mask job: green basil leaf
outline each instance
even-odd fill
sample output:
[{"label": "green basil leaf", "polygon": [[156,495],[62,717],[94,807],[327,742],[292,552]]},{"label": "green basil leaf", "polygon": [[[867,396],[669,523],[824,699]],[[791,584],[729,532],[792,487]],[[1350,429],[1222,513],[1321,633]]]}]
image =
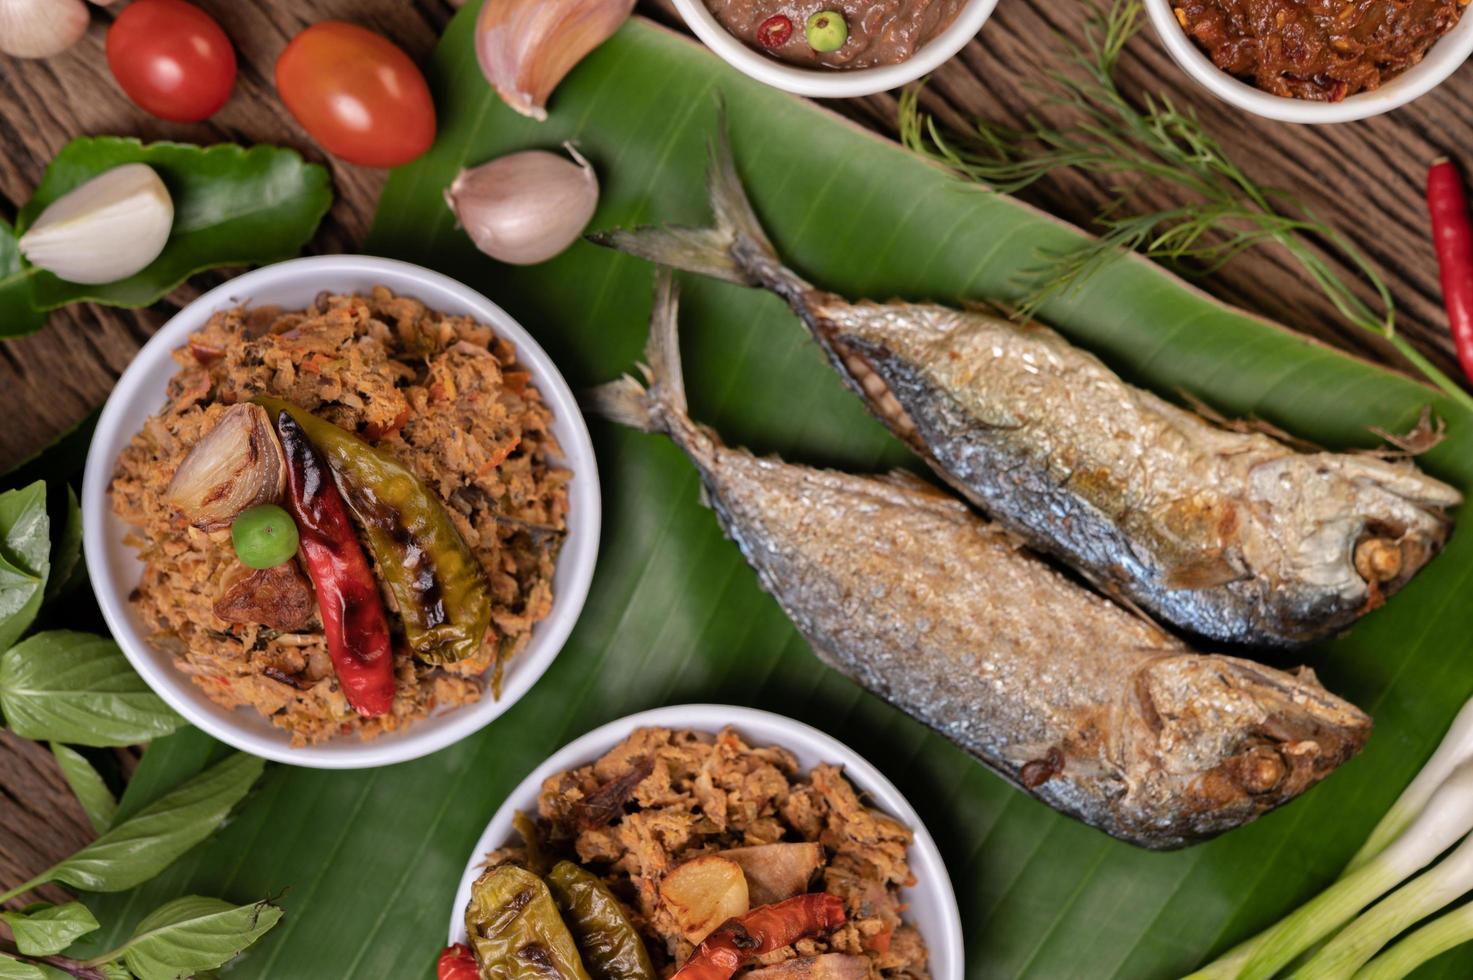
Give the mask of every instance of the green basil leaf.
[{"label": "green basil leaf", "polygon": [[37,966],[23,962],[0,952],[0,980],[48,980],[48,976]]},{"label": "green basil leaf", "polygon": [[4,651],[15,643],[29,626],[39,610],[49,570],[50,542],[50,526],[45,505],[45,483],[38,481],[22,489],[0,493],[0,651]]},{"label": "green basil leaf", "polygon": [[50,557],[50,567],[43,601],[50,600],[61,596],[81,582],[81,574],[82,518],[79,502],[73,489],[68,484],[65,489],[66,508],[60,534],[55,537]]},{"label": "green basil leaf", "polygon": [[[32,296],[31,274],[19,251],[17,234],[8,222],[0,219],[0,337],[24,335],[42,329],[46,320],[46,313],[35,306]],[[6,976],[0,971],[0,978]]]},{"label": "green basil leaf", "polygon": [[91,746],[131,745],[168,733],[184,723],[135,673],[114,641],[92,634],[61,630],[38,633],[0,655],[0,707],[10,728],[21,737]]},{"label": "green basil leaf", "polygon": [[263,771],[264,760],[237,752],[140,811],[137,815],[109,830],[85,848],[44,872],[36,881],[58,881],[85,890],[99,892],[122,891],[149,880],[214,831],[249,790]]},{"label": "green basil leaf", "polygon": [[53,741],[50,747],[69,786],[79,801],[95,832],[101,834],[109,828],[117,808],[117,801],[100,774],[83,755],[70,747]]},{"label": "green basil leaf", "polygon": [[283,914],[281,908],[264,901],[238,907],[215,897],[187,896],[167,903],[143,919],[132,936],[119,951],[129,969],[142,980],[174,980],[196,976],[198,972],[218,967],[232,959],[277,924]]},{"label": "green basil leaf", "polygon": [[73,284],[28,264],[15,253],[14,242],[0,247],[0,272],[0,338],[39,330],[45,319],[36,313],[83,300],[118,306],[144,306],[156,301],[192,274],[215,267],[263,264],[294,256],[310,238],[333,200],[329,178],[323,166],[308,163],[294,150],[262,145],[245,148],[231,143],[206,147],[166,142],[144,144],[136,139],[116,137],[81,137],[66,145],[51,163],[32,200],[21,210],[13,233],[19,235],[56,199],[101,173],[125,163],[141,162],[153,167],[168,188],[174,203],[174,224],[164,251],[140,273],[118,282],[96,285]]},{"label": "green basil leaf", "polygon": [[0,911],[0,917],[9,925],[16,945],[21,953],[30,956],[49,956],[61,953],[80,937],[97,929],[99,924],[90,911],[78,901],[58,906],[49,906],[28,912]]}]

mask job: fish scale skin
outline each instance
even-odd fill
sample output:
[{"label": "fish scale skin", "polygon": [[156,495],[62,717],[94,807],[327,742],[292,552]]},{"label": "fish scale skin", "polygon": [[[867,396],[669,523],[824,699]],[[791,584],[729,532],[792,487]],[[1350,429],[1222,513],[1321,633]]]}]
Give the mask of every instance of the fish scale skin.
[{"label": "fish scale skin", "polygon": [[[1222,642],[1297,648],[1340,631],[1403,586],[1443,546],[1450,526],[1443,511],[1462,502],[1459,492],[1413,468],[1355,454],[1302,453],[1264,434],[1229,431],[1125,382],[1098,360],[1045,327],[930,304],[849,302],[814,287],[783,263],[748,202],[723,128],[714,141],[708,185],[715,225],[708,228],[644,228],[595,234],[596,242],[667,265],[774,292],[789,303],[844,380],[876,416],[964,496],[1033,546],[1062,560],[1100,588],[1179,628]],[[1365,548],[1365,578],[1356,567],[1357,551]]]},{"label": "fish scale skin", "polygon": [[[1448,529],[1441,509],[1460,502],[1457,492],[1410,467],[1363,456],[1297,452],[1264,434],[1227,431],[1124,382],[1099,361],[1044,327],[931,305],[847,303],[829,293],[783,290],[840,371],[873,411],[967,498],[1033,545],[1064,560],[1106,590],[1125,596],[1170,623],[1217,641],[1295,647],[1335,633],[1403,584],[1441,547]],[[1354,548],[1370,528],[1389,528],[1406,561],[1400,574],[1373,593],[1354,565]],[[864,386],[856,354],[905,413],[900,421]],[[1237,580],[1177,588],[1173,574],[1200,569]]]},{"label": "fish scale skin", "polygon": [[589,394],[590,407],[621,424],[670,436],[698,469],[705,502],[800,632],[824,661],[950,739],[999,774],[1049,805],[1133,844],[1155,849],[1180,847],[1232,829],[1293,798],[1359,751],[1371,731],[1370,718],[1323,689],[1310,671],[1292,675],[1234,658],[1196,653],[1153,623],[1076,584],[955,498],[910,476],[863,477],[793,465],[724,446],[715,432],[689,419],[680,364],[675,289],[668,274],[659,275],[643,384],[628,375]]},{"label": "fish scale skin", "polygon": [[[725,447],[708,431],[678,417],[667,428],[700,470],[707,498],[723,528],[815,651],[834,668],[946,736],[1004,777],[1053,807],[1121,839],[1151,849],[1177,848],[1232,829],[1293,798],[1357,752],[1370,732],[1370,718],[1324,690],[1310,673],[1300,678],[1233,658],[1195,653],[1150,623],[1079,587],[1020,548],[1013,537],[932,488],[792,465]],[[1239,774],[1254,763],[1283,771],[1273,787],[1250,793]],[[1053,751],[1058,770],[1036,786],[1025,786],[1025,766],[1049,760]]]}]

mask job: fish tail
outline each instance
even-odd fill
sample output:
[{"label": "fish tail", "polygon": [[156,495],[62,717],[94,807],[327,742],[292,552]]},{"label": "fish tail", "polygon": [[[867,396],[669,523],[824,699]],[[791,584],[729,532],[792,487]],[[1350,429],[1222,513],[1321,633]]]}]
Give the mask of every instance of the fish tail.
[{"label": "fish tail", "polygon": [[754,211],[736,170],[723,104],[716,135],[709,146],[708,193],[716,224],[703,229],[684,226],[648,226],[589,234],[589,241],[666,266],[748,286],[768,288],[794,303],[809,285],[782,263]]},{"label": "fish tail", "polygon": [[589,408],[613,421],[646,432],[663,432],[677,437],[692,426],[687,414],[687,403],[678,343],[678,289],[669,269],[663,267],[657,272],[650,333],[645,350],[646,364],[639,365],[645,382],[628,375],[593,389],[587,397]]}]

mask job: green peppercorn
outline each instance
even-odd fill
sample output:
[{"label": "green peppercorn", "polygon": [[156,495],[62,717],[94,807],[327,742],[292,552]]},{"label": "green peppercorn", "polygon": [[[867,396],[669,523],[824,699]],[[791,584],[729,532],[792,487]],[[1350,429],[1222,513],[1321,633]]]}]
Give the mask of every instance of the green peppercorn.
[{"label": "green peppercorn", "polygon": [[810,47],[816,52],[830,52],[838,50],[846,41],[848,37],[847,23],[841,13],[830,10],[822,10],[810,16],[806,22],[806,35]]},{"label": "green peppercorn", "polygon": [[232,542],[238,558],[246,566],[257,569],[272,568],[289,560],[298,552],[299,532],[293,520],[286,510],[274,504],[265,504],[248,509],[237,516],[231,527]]}]

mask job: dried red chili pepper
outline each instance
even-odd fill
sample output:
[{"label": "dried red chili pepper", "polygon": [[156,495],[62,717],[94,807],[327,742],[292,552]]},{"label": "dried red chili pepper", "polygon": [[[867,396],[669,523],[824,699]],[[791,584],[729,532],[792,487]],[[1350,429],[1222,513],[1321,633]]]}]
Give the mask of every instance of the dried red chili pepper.
[{"label": "dried red chili pepper", "polygon": [[1445,157],[1432,162],[1428,172],[1426,191],[1445,307],[1456,352],[1465,375],[1473,380],[1473,229],[1461,178],[1456,167]]},{"label": "dried red chili pepper", "polygon": [[828,893],[812,893],[756,908],[719,926],[699,945],[686,962],[673,976],[671,980],[727,980],[757,957],[792,944],[802,938],[824,934],[844,924],[846,918],[842,900]]},{"label": "dried red chili pepper", "polygon": [[388,624],[380,591],[349,518],[347,507],[335,484],[330,471],[292,415],[284,411],[277,415],[276,427],[287,462],[287,501],[299,531],[301,553],[313,582],[331,656],[341,688],[352,707],[366,718],[389,712],[394,694],[394,672]]},{"label": "dried red chili pepper", "polygon": [[469,948],[464,944],[455,944],[445,948],[440,955],[437,965],[437,980],[480,980],[481,976],[479,968]]},{"label": "dried red chili pepper", "polygon": [[760,24],[756,33],[756,38],[762,46],[771,49],[780,47],[788,41],[793,32],[793,23],[788,17],[779,14],[768,18]]}]

